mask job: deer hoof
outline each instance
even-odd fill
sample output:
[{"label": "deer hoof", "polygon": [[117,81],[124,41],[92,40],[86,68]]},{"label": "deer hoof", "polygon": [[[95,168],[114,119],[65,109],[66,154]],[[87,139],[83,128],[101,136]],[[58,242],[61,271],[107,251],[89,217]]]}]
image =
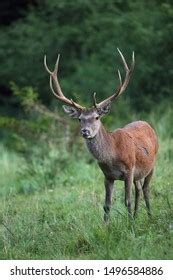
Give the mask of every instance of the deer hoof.
[{"label": "deer hoof", "polygon": [[106,205],[103,207],[103,208],[106,214],[108,214],[110,211],[110,206]]},{"label": "deer hoof", "polygon": [[109,219],[109,214],[105,213],[104,214],[104,222],[107,223],[108,223]]}]

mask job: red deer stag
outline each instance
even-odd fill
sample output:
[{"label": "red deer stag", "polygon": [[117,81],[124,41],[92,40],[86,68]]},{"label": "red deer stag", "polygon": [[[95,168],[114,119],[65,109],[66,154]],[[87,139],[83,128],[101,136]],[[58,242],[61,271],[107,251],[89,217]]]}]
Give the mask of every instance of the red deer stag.
[{"label": "red deer stag", "polygon": [[63,94],[57,77],[59,61],[59,55],[53,72],[49,70],[46,60],[46,55],[44,58],[44,63],[46,70],[50,76],[50,87],[53,93],[59,100],[68,105],[69,106],[63,106],[64,111],[72,118],[77,118],[80,122],[80,130],[81,134],[85,139],[87,147],[96,160],[104,175],[105,193],[104,220],[107,221],[108,219],[112,201],[113,185],[115,180],[120,180],[124,181],[125,189],[125,204],[127,207],[129,215],[132,216],[131,195],[133,182],[135,186],[135,203],[134,216],[136,215],[139,205],[142,189],[148,214],[150,215],[149,192],[149,185],[153,172],[158,146],[156,134],[150,125],[144,121],[135,121],[126,125],[125,127],[119,128],[112,132],[108,132],[103,125],[100,119],[110,111],[112,101],[121,95],[125,90],[128,84],[135,65],[134,53],[133,51],[131,67],[129,68],[123,55],[119,49],[117,49],[122,60],[125,70],[125,77],[123,81],[119,70],[118,73],[120,85],[114,94],[99,103],[96,102],[96,92],[93,96],[93,107],[88,109],[69,99]]}]

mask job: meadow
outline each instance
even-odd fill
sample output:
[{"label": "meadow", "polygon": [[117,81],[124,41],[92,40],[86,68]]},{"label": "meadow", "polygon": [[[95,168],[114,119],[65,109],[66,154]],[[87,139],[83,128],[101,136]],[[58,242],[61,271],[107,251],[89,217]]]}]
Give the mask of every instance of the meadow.
[{"label": "meadow", "polygon": [[[148,218],[142,198],[138,217],[134,220],[129,220],[124,204],[124,190],[122,182],[116,182],[113,204],[109,224],[104,224],[103,219],[103,209],[104,195],[103,176],[96,163],[89,154],[78,133],[74,136],[73,143],[67,148],[64,143],[62,127],[48,125],[47,131],[43,131],[35,139],[30,136],[27,141],[16,132],[7,130],[1,140],[0,151],[0,259],[173,259],[173,253],[173,133],[172,123],[173,119],[173,110],[169,104],[155,105],[155,110],[149,113],[135,113],[124,103],[120,102],[107,118],[105,125],[111,129],[118,127],[136,119],[143,119],[148,121],[155,127],[159,140],[160,146],[154,176],[151,183],[150,190],[152,217]],[[61,128],[61,137],[58,135]]]}]

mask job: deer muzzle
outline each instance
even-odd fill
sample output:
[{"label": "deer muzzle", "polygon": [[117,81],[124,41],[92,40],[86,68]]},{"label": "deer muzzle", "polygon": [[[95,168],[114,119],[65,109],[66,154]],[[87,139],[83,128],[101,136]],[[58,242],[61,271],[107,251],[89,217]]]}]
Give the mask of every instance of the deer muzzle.
[{"label": "deer muzzle", "polygon": [[81,128],[81,133],[83,137],[87,139],[90,138],[91,138],[91,134],[89,129],[87,129],[83,128],[82,130]]}]

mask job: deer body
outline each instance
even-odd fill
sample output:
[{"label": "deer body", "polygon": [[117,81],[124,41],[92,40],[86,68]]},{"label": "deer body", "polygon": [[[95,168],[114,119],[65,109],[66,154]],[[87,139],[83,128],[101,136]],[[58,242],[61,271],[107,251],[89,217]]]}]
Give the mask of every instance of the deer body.
[{"label": "deer body", "polygon": [[106,177],[115,180],[124,180],[130,170],[134,170],[133,171],[134,180],[140,180],[147,176],[153,168],[155,162],[155,158],[158,148],[156,136],[154,131],[149,124],[143,121],[138,121],[130,123],[123,128],[115,130],[114,132],[107,132],[102,125],[100,129],[95,138],[91,139],[86,139],[86,143],[88,148],[92,155],[96,158],[101,169]]},{"label": "deer body", "polygon": [[123,128],[119,128],[112,132],[107,132],[101,121],[101,117],[109,113],[112,101],[118,97],[126,88],[130,79],[134,66],[134,54],[133,52],[131,68],[129,68],[121,52],[118,50],[124,65],[126,71],[126,75],[123,83],[119,69],[118,72],[120,83],[118,91],[97,105],[95,93],[93,95],[94,107],[87,109],[67,98],[63,94],[58,81],[57,76],[59,57],[59,55],[53,72],[50,71],[47,66],[45,56],[45,67],[50,76],[50,86],[53,93],[59,100],[71,106],[63,106],[64,110],[70,117],[79,119],[80,123],[80,129],[81,135],[85,138],[86,144],[90,152],[97,161],[100,168],[104,175],[105,191],[104,220],[107,221],[112,203],[113,185],[115,180],[120,180],[124,181],[125,191],[125,205],[127,206],[129,214],[132,214],[131,200],[132,186],[134,182],[135,188],[135,207],[134,215],[136,215],[139,205],[141,194],[143,192],[148,214],[150,214],[149,193],[149,184],[152,176],[158,149],[158,144],[156,135],[152,127],[146,121],[137,121],[130,123]]},{"label": "deer body", "polygon": [[[156,134],[151,126],[147,122],[141,121],[135,121],[122,128],[118,128],[113,132],[107,132],[102,123],[98,132],[94,138],[90,139],[86,139],[86,144],[90,152],[96,160],[105,177],[105,186],[107,194],[107,198],[105,200],[105,204],[104,208],[105,212],[105,220],[107,220],[112,202],[112,186],[115,180],[120,180],[126,182],[127,186],[125,190],[126,194],[125,204],[128,208],[130,215],[131,213],[131,191],[132,183],[134,182],[136,190],[136,199],[135,216],[139,206],[139,200],[141,195],[142,187],[141,180],[147,178],[151,177],[154,168],[158,146]],[[150,214],[148,182],[146,187],[143,190],[146,204],[149,215]],[[130,182],[128,181],[130,177]]]}]

